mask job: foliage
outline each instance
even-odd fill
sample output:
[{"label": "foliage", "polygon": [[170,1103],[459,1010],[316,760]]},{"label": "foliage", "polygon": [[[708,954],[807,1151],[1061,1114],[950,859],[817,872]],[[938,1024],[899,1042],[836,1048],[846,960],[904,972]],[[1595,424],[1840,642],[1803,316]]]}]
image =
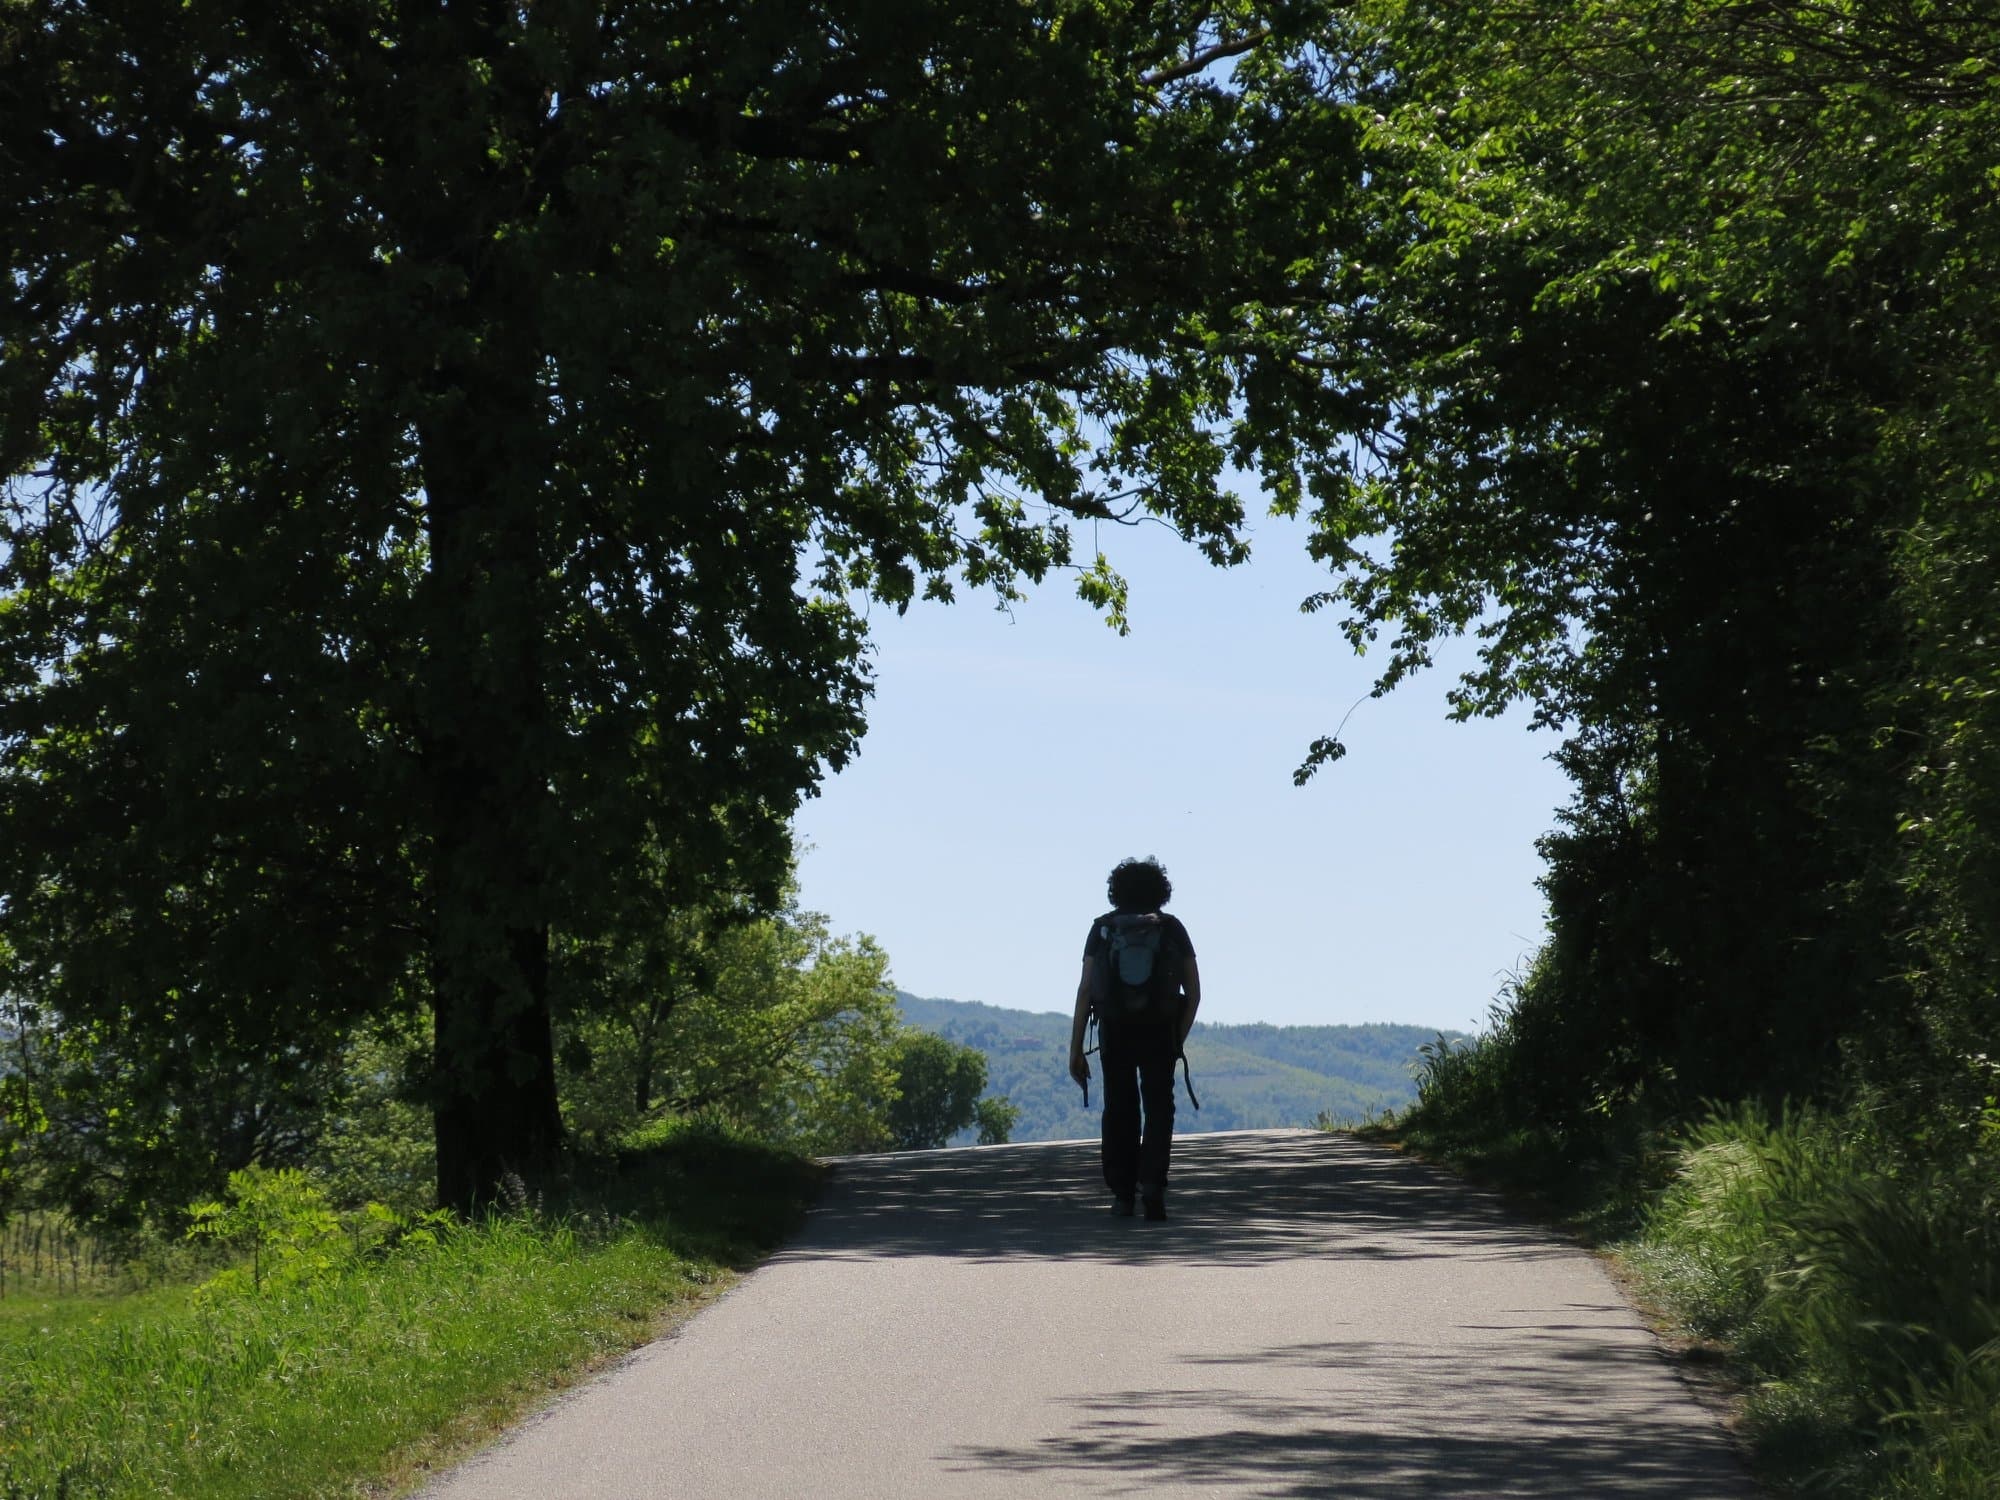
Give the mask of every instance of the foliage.
[{"label": "foliage", "polygon": [[26,1066],[25,1006],[0,988],[0,1234],[4,1230],[22,1196],[30,1147],[49,1128],[46,1113],[32,1085]]},{"label": "foliage", "polygon": [[1503,1014],[1492,1031],[1466,1042],[1456,1042],[1442,1035],[1419,1046],[1414,1115],[1429,1119],[1446,1129],[1472,1121],[1484,1122],[1497,1118],[1514,1082],[1512,1037]]},{"label": "foliage", "polygon": [[879,1143],[893,1075],[894,1015],[886,980],[887,957],[871,941],[830,938],[823,917],[793,911],[781,920],[726,932],[720,946],[716,985],[683,1010],[669,1036],[676,1072],[671,1093],[680,1108],[716,1108],[766,1136],[815,1153],[867,1149]]},{"label": "foliage", "polygon": [[[568,945],[558,966],[559,1057],[565,1112],[587,1151],[631,1142],[655,1122],[671,1133],[687,1118],[723,1121],[810,1153],[878,1149],[889,1142],[887,1115],[895,1084],[893,1045],[899,1028],[885,980],[886,958],[869,940],[834,939],[822,918],[788,902],[764,918],[740,908],[664,919],[677,955],[670,966],[624,964],[612,943]],[[181,1235],[184,1210],[160,1199],[173,1184],[188,1185],[208,1204],[198,1228],[203,1236],[248,1234],[248,1208],[228,1209],[205,1195],[274,1182],[293,1185],[328,1210],[358,1211],[379,1204],[387,1219],[371,1226],[348,1214],[343,1221],[356,1251],[368,1237],[417,1222],[434,1201],[434,1130],[420,1090],[429,1038],[421,1025],[357,1032],[308,1110],[302,1102],[288,1115],[292,1133],[241,1136],[249,1165],[190,1148],[239,1138],[170,1114],[170,1130],[137,1089],[132,1099],[84,1087],[102,1076],[53,1068],[47,1054],[60,1043],[37,1024],[23,1024],[8,1037],[22,1063],[0,1075],[0,1086],[53,1113],[52,1125],[26,1138],[10,1182],[32,1199],[74,1205],[122,1204],[150,1212],[120,1221],[112,1260],[157,1259],[156,1235]],[[322,1261],[340,1249],[332,1235],[321,1235],[314,1253]],[[252,1101],[266,1120],[279,1118],[278,1100]],[[667,939],[641,932],[630,941],[660,951]],[[265,1268],[255,1255],[242,1278],[259,1284]],[[666,994],[646,990],[647,976],[664,976]],[[101,1067],[106,1057],[79,1048],[77,1054]],[[203,1118],[220,1118],[220,1101]]]},{"label": "foliage", "polygon": [[1599,1242],[1631,1234],[1665,1175],[1668,1150],[1660,1136],[1673,1123],[1651,1099],[1599,1099],[1596,1110],[1578,1120],[1553,1118],[1537,1101],[1567,1099],[1566,1080],[1545,1078],[1532,1031],[1521,1024],[1543,970],[1539,963],[1508,987],[1509,1000],[1495,1008],[1488,1031],[1470,1039],[1441,1037],[1419,1048],[1414,1104],[1365,1123],[1363,1133],[1388,1138],[1480,1178],[1493,1181],[1560,1219],[1572,1230]]},{"label": "foliage", "polygon": [[336,1267],[345,1247],[339,1219],[328,1203],[323,1189],[300,1170],[251,1167],[229,1174],[227,1201],[198,1202],[188,1207],[189,1237],[207,1238],[233,1250],[249,1249],[251,1291],[261,1293],[267,1281],[277,1288],[308,1282]]},{"label": "foliage", "polygon": [[813,1153],[874,1149],[887,1141],[886,1113],[893,1088],[895,1016],[886,981],[887,958],[871,939],[834,939],[821,915],[803,911],[790,899],[768,918],[724,911],[702,919],[685,913],[672,919],[672,951],[652,968],[653,986],[584,999],[565,1016],[560,1031],[566,1110],[579,1133],[608,1141],[618,1138],[656,1112],[726,1118],[768,1138]]},{"label": "foliage", "polygon": [[1971,1060],[1993,1033],[1990,988],[1973,977],[1992,949],[1989,853],[1997,845],[1989,741],[1994,595],[1971,584],[1988,554],[1996,429],[1989,416],[2000,302],[1979,267],[1998,230],[1985,147],[1997,121],[1994,18],[1975,8],[1623,0],[1476,8],[1400,0],[1363,8],[1375,43],[1355,97],[1378,214],[1333,360],[1372,410],[1375,429],[1321,496],[1315,547],[1341,574],[1315,605],[1341,605],[1356,646],[1387,639],[1384,689],[1423,666],[1442,633],[1476,633],[1480,665],[1451,691],[1460,713],[1492,713],[1519,697],[1569,736],[1557,754],[1577,794],[1544,846],[1553,940],[1513,1019],[1538,1127],[1570,1135],[1627,1106],[1665,1120],[1714,1097],[1839,1097],[1853,1070],[1907,1081],[1911,1111],[1961,1116],[1984,1092]]},{"label": "foliage", "polygon": [[[21,1141],[16,1157],[16,1191],[139,1247],[154,1232],[179,1234],[184,1203],[224,1192],[230,1173],[252,1167],[305,1169],[324,1180],[332,1203],[349,1207],[377,1197],[412,1212],[433,1202],[433,1130],[412,1078],[421,1066],[422,1036],[405,1029],[367,1028],[299,1073],[284,1056],[267,1062],[226,1052],[210,1058],[196,1048],[156,1038],[134,1041],[93,1028],[78,1036],[25,1007],[12,1044],[14,1067],[0,1073],[0,1098],[11,1093],[32,1110],[36,1128]],[[201,1091],[190,1100],[162,1083],[162,1063]]]},{"label": "foliage", "polygon": [[117,1235],[130,1236],[174,1218],[188,1199],[220,1192],[229,1172],[251,1165],[296,1166],[309,1162],[330,1116],[342,1110],[349,1083],[344,1050],[281,1049],[265,1057],[224,1048],[208,1052],[194,1036],[130,1035],[107,1023],[62,1027],[47,1007],[18,1004],[0,1089],[10,1121],[0,1126],[14,1191]]},{"label": "foliage", "polygon": [[83,1047],[122,1043],[165,1131],[202,1095],[197,1068],[248,1058],[312,1076],[363,1022],[429,1013],[441,1196],[469,1209],[510,1169],[544,1170],[561,1144],[548,972],[551,941],[630,930],[637,913],[775,895],[788,813],[855,745],[867,684],[857,592],[895,605],[1065,571],[1120,624],[1123,584],[1094,544],[1099,525],[1161,517],[1218,562],[1242,556],[1232,462],[1295,495],[1300,455],[1332,444],[1336,412],[1301,332],[1330,290],[1327,229],[1354,177],[1353,125],[1328,98],[1323,5],[1044,0],[1029,4],[554,5],[365,9],[319,0],[259,13],[199,0],[169,12],[103,6],[10,7],[0,28],[16,147],[0,158],[0,249],[11,272],[0,322],[0,809],[10,974]]},{"label": "foliage", "polygon": [[423,1106],[418,1082],[429,1039],[420,1032],[363,1032],[348,1046],[343,1061],[343,1079],[333,1108],[318,1120],[312,1146],[300,1163],[324,1185],[329,1202],[345,1210],[378,1201],[405,1218],[413,1218],[435,1204],[434,1134],[429,1111]]},{"label": "foliage", "polygon": [[304,1284],[192,1301],[184,1291],[33,1306],[17,1320],[0,1304],[0,1493],[113,1500],[166,1493],[263,1500],[399,1487],[415,1468],[449,1459],[599,1360],[655,1335],[661,1319],[704,1298],[795,1224],[817,1177],[800,1159],[714,1132],[685,1131],[620,1165],[588,1159],[574,1193],[543,1217],[503,1215],[434,1235],[414,1234]]},{"label": "foliage", "polygon": [[[636,933],[625,949],[674,947],[671,964],[628,963],[613,942],[561,945],[557,973],[559,1064],[566,1115],[587,1150],[623,1141],[648,1119],[694,1116],[720,1117],[810,1152],[876,1149],[887,1142],[896,1019],[885,985],[886,957],[868,940],[835,939],[817,914],[801,912],[790,899],[774,914],[760,917],[744,909],[667,914],[663,933]],[[61,1204],[102,1225],[107,1204],[126,1209],[114,1222],[126,1252],[136,1253],[154,1231],[181,1232],[181,1208],[166,1195],[177,1186],[200,1198],[225,1190],[233,1172],[299,1169],[311,1173],[333,1207],[351,1210],[379,1200],[407,1219],[434,1203],[434,1129],[421,1092],[429,1037],[424,1026],[372,1027],[354,1034],[311,1094],[258,1096],[257,1083],[270,1075],[247,1066],[210,1072],[211,1098],[188,1111],[107,1069],[119,1049],[69,1046],[34,1019],[26,1019],[7,1036],[16,1064],[0,1072],[0,1097],[12,1090],[38,1111],[39,1127],[22,1141],[9,1182],[34,1199]],[[245,1128],[227,1129],[230,1110],[241,1110]]]},{"label": "foliage", "polygon": [[[1317,547],[1342,573],[1316,605],[1343,605],[1357,645],[1389,635],[1384,687],[1420,668],[1441,633],[1475,631],[1481,665],[1453,690],[1461,713],[1490,712],[1519,697],[1569,736],[1558,753],[1576,796],[1545,843],[1551,940],[1476,1046],[1433,1053],[1403,1136],[1615,1226],[1662,1191],[1645,1252],[1691,1323],[1729,1340],[1753,1377],[1764,1454],[1817,1457],[1847,1493],[1991,1493],[1993,1248],[1993,958],[2000,953],[1993,558],[2000,297],[1983,267],[2000,246],[1990,142],[2000,125],[2000,22],[1985,5],[1634,0],[1476,8],[1394,0],[1365,7],[1378,65],[1356,91],[1379,208],[1370,295],[1351,304],[1342,371],[1373,402],[1378,431],[1321,505]],[[1674,1150],[1663,1149],[1710,1098],[1730,1107]]]},{"label": "foliage", "polygon": [[984,1054],[931,1033],[910,1029],[898,1035],[892,1052],[896,1080],[887,1118],[892,1146],[898,1150],[943,1148],[951,1137],[981,1119],[978,1107],[988,1077]]},{"label": "foliage", "polygon": [[1022,1113],[1021,1109],[1004,1096],[979,1098],[974,1105],[974,1121],[977,1127],[976,1145],[1008,1144]]}]

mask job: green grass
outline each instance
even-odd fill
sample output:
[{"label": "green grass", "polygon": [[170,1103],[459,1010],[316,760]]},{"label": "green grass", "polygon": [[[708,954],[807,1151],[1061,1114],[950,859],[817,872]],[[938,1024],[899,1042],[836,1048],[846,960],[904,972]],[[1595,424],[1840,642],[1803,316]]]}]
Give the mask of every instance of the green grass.
[{"label": "green grass", "polygon": [[1993,1163],[1977,1152],[1944,1167],[1899,1159],[1860,1117],[1802,1110],[1774,1120],[1751,1108],[1720,1112],[1686,1134],[1676,1175],[1624,1253],[1647,1291],[1687,1328],[1730,1349],[1745,1386],[1745,1424],[1766,1474],[1788,1488],[1851,1496],[1989,1497],[2000,1492],[2000,1242]]},{"label": "green grass", "polygon": [[52,1336],[164,1316],[185,1307],[192,1289],[186,1285],[135,1290],[96,1290],[77,1295],[32,1294],[11,1296],[0,1304],[0,1352],[38,1336]]},{"label": "green grass", "polygon": [[0,1500],[109,1500],[156,1495],[251,1500],[395,1492],[610,1355],[642,1342],[754,1260],[794,1223],[817,1183],[810,1164],[740,1142],[691,1136],[602,1169],[545,1214],[496,1218],[427,1246],[408,1244],[283,1292],[213,1296],[166,1288],[133,1296],[27,1300],[0,1311]]}]

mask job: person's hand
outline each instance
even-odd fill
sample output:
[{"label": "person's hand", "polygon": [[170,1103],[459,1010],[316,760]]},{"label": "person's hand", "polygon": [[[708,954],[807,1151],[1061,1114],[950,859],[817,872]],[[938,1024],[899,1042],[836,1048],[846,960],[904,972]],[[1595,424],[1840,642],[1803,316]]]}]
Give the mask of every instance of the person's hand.
[{"label": "person's hand", "polygon": [[1085,1056],[1081,1051],[1072,1050],[1069,1060],[1069,1074],[1079,1086],[1087,1085],[1090,1077],[1090,1071]]}]

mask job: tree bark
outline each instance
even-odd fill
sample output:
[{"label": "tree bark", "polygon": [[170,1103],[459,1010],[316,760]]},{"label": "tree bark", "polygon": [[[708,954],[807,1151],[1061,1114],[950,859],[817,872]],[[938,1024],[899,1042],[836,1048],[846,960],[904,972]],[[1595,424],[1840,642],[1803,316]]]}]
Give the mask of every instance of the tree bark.
[{"label": "tree bark", "polygon": [[532,1183],[556,1162],[564,1142],[556,1086],[550,993],[550,716],[546,696],[544,581],[532,454],[517,450],[540,426],[531,379],[504,389],[472,372],[443,376],[437,412],[419,426],[430,544],[422,718],[431,814],[428,884],[435,1033],[432,1078],[439,1204],[467,1215]]}]

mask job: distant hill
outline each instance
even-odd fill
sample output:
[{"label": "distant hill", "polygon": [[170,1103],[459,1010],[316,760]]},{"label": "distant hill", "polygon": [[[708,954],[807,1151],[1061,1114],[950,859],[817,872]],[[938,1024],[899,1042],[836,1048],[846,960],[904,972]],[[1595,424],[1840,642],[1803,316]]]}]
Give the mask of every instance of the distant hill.
[{"label": "distant hill", "polygon": [[[1336,1026],[1209,1025],[1198,1022],[1186,1047],[1201,1108],[1197,1113],[1181,1094],[1175,1129],[1198,1131],[1309,1125],[1322,1114],[1343,1121],[1402,1106],[1414,1099],[1412,1068],[1419,1046],[1438,1038],[1435,1028],[1383,1024]],[[1097,1135],[1101,1093],[1093,1081],[1091,1110],[1083,1108],[1081,1091],[1067,1078],[1068,1014],[1007,1009],[979,1003],[922,998],[898,990],[896,998],[906,1022],[982,1051],[989,1060],[989,1093],[1006,1096],[1023,1111],[1012,1137],[1018,1141],[1088,1138]]]}]

